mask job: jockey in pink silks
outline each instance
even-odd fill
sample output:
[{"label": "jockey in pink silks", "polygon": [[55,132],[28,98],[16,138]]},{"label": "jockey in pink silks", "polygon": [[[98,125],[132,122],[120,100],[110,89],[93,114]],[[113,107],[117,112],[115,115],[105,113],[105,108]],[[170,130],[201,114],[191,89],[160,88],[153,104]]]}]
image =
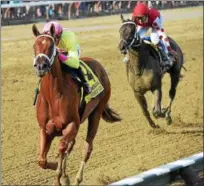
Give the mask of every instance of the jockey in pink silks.
[{"label": "jockey in pink silks", "polygon": [[58,49],[59,54],[58,56],[59,60],[68,66],[74,69],[77,69],[81,80],[83,83],[84,90],[88,93],[92,92],[91,91],[91,89],[86,81],[84,73],[80,66],[80,59],[79,61],[80,55],[80,47],[77,39],[75,33],[69,30],[65,31],[63,31],[62,25],[55,21],[52,21],[45,24],[43,29],[43,33],[49,33],[51,25],[53,24],[55,28],[55,43]]}]

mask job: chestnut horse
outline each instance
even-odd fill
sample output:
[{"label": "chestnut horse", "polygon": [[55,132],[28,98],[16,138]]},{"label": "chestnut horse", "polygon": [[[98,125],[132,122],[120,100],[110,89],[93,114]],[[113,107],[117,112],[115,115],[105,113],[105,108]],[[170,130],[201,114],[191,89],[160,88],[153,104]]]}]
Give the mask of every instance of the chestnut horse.
[{"label": "chestnut horse", "polygon": [[84,120],[88,118],[88,128],[85,147],[85,151],[81,165],[76,177],[74,185],[78,185],[82,181],[85,165],[89,158],[93,149],[93,141],[98,129],[99,122],[101,117],[108,122],[116,122],[121,120],[118,114],[108,107],[108,103],[111,93],[111,87],[109,79],[106,72],[99,62],[91,58],[81,58],[94,72],[105,89],[100,94],[84,106],[80,105],[80,97],[79,86],[73,79],[71,74],[62,70],[62,64],[58,59],[58,52],[54,41],[55,35],[55,30],[53,24],[50,29],[50,35],[40,33],[35,25],[32,26],[33,33],[36,37],[34,48],[35,56],[34,63],[37,73],[41,80],[40,85],[40,90],[37,102],[37,118],[40,128],[40,153],[38,163],[43,169],[50,168],[51,163],[47,163],[47,155],[52,141],[55,136],[62,136],[59,143],[59,156],[56,174],[54,181],[55,185],[69,185],[69,179],[66,173],[66,158],[71,152],[75,143],[75,139],[80,125]]}]

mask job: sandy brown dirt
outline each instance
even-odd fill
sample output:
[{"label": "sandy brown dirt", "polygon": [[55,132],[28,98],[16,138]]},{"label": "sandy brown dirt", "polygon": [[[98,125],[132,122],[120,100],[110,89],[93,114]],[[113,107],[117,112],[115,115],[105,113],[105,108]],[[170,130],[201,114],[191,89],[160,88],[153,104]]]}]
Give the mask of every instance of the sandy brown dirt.
[{"label": "sandy brown dirt", "polygon": [[[179,84],[175,101],[173,105],[172,113],[173,125],[167,126],[165,120],[160,119],[155,121],[162,129],[154,131],[150,128],[139,107],[127,82],[125,70],[125,65],[122,61],[122,57],[117,48],[117,45],[119,41],[118,28],[111,28],[107,30],[90,31],[77,33],[81,44],[83,56],[90,56],[100,61],[108,73],[112,87],[112,93],[110,104],[123,118],[122,122],[115,124],[111,124],[101,121],[98,133],[94,143],[94,150],[91,158],[86,167],[83,184],[90,185],[111,183],[112,182],[138,173],[163,164],[201,152],[203,145],[203,44],[203,17],[193,19],[169,21],[165,22],[164,27],[169,35],[174,38],[181,47],[185,55],[185,67],[189,70],[181,73],[185,76]],[[2,88],[2,142],[2,184],[6,185],[51,185],[53,182],[54,171],[40,169],[36,163],[39,151],[39,128],[36,120],[35,109],[32,105],[34,94],[34,89],[37,85],[38,80],[32,65],[33,61],[33,47],[34,39],[31,29],[31,25],[22,25],[2,28],[2,80],[1,84]],[[75,176],[81,160],[81,153],[83,148],[87,125],[86,121],[80,128],[77,138],[77,143],[69,159],[67,171],[69,172],[71,182],[73,182]],[[75,25],[73,20],[70,23],[72,27],[81,25],[86,27],[86,24],[93,25],[101,21],[105,21],[105,17],[89,19],[88,24],[86,20],[77,20]],[[163,78],[163,105],[166,105],[168,101],[169,79],[168,74]],[[59,138],[55,138],[48,156],[48,160],[52,161],[56,161],[57,149]],[[119,24],[121,20],[119,16],[108,17],[108,24]],[[147,96],[149,108],[151,109],[152,100],[152,96],[149,92]],[[67,27],[70,21],[61,22]],[[202,8],[195,8],[196,11],[202,11]],[[28,37],[24,39],[17,39],[24,36]],[[37,24],[41,29],[43,24]],[[9,40],[3,40],[7,38],[14,38]]]}]

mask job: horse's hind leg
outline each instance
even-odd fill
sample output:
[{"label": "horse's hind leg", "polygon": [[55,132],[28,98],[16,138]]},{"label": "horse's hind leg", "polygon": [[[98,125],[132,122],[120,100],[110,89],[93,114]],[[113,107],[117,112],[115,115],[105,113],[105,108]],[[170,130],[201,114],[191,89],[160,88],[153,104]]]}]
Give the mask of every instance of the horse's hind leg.
[{"label": "horse's hind leg", "polygon": [[170,114],[171,112],[171,107],[176,94],[176,89],[179,81],[180,73],[176,73],[178,74],[172,72],[170,75],[171,79],[171,87],[169,91],[169,98],[170,98],[167,108],[161,109],[164,111],[161,111],[165,114],[165,118],[167,119],[167,124],[171,124],[172,123],[172,119]]},{"label": "horse's hind leg", "polygon": [[157,89],[153,91],[154,97],[154,101],[153,114],[155,118],[161,117],[161,106],[162,92],[160,87],[159,89]]},{"label": "horse's hind leg", "polygon": [[152,119],[151,120],[150,114],[147,107],[147,104],[145,96],[135,91],[134,92],[135,98],[136,98],[138,102],[142,109],[143,113],[148,121],[151,127],[154,128],[158,128],[158,125],[157,127]]},{"label": "horse's hind leg", "polygon": [[88,118],[88,128],[87,135],[85,143],[85,150],[82,162],[81,163],[79,170],[75,179],[74,185],[78,185],[82,182],[83,178],[83,174],[85,166],[85,165],[89,159],[93,149],[93,141],[97,132],[98,127],[101,115],[102,112],[101,107],[98,106],[90,115]]},{"label": "horse's hind leg", "polygon": [[62,174],[60,181],[61,184],[64,185],[70,185],[70,183],[68,175],[66,173],[66,161],[70,154],[71,154],[71,150],[72,151],[75,144],[75,139],[74,139],[69,143],[67,151],[65,152],[66,154],[66,156],[63,161],[62,164],[63,167]]}]

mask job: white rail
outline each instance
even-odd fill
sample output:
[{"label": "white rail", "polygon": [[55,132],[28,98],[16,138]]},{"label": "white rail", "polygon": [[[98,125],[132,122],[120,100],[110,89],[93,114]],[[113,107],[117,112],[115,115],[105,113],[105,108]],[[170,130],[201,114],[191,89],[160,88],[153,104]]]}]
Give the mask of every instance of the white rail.
[{"label": "white rail", "polygon": [[191,166],[200,166],[199,170],[200,169],[203,170],[203,152],[201,152],[199,153],[194,155],[190,157],[189,157],[173,162],[167,164],[147,171],[134,176],[129,177],[121,180],[114,183],[110,184],[110,186],[131,186],[148,185],[148,182],[152,184],[155,183],[155,185],[162,185],[166,184],[171,183],[171,173],[178,170]]}]

